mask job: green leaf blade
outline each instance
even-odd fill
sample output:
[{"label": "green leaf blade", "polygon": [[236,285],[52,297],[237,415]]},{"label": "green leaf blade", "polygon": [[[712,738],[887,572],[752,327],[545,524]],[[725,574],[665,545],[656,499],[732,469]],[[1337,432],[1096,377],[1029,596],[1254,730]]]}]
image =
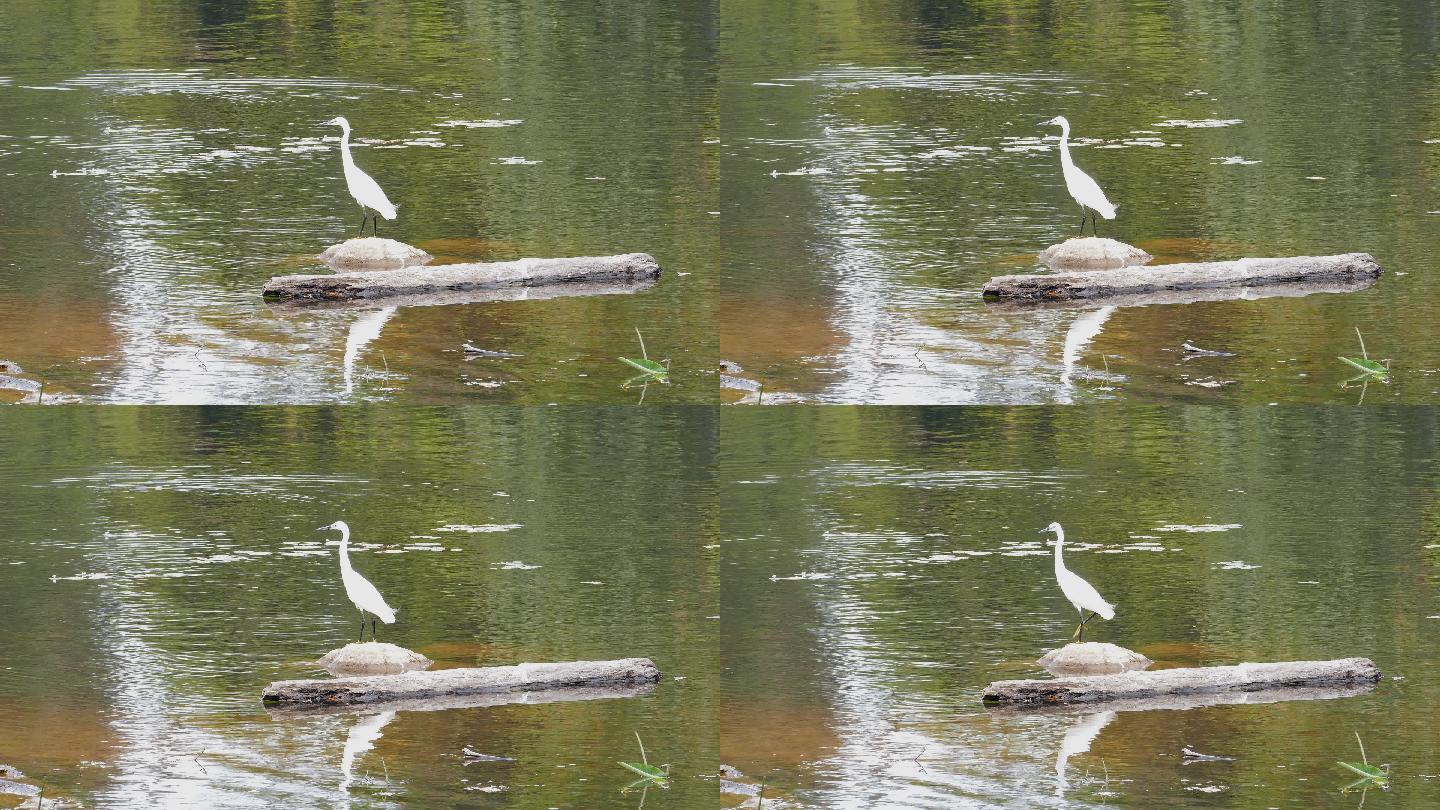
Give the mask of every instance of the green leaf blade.
[{"label": "green leaf blade", "polygon": [[618,764],[645,778],[653,780],[665,780],[669,778],[669,774],[659,768],[645,764],[640,764],[620,761]]},{"label": "green leaf blade", "polygon": [[1352,771],[1357,774],[1371,780],[1383,780],[1388,779],[1388,774],[1383,770],[1377,767],[1366,764],[1359,764],[1340,761],[1337,764]]},{"label": "green leaf blade", "polygon": [[1389,373],[1389,369],[1382,364],[1376,361],[1367,359],[1354,359],[1341,356],[1338,359],[1365,373],[1379,375],[1384,375]]},{"label": "green leaf blade", "polygon": [[619,360],[639,370],[648,374],[659,376],[668,374],[668,369],[663,365],[657,362],[646,359],[637,360],[620,356]]}]

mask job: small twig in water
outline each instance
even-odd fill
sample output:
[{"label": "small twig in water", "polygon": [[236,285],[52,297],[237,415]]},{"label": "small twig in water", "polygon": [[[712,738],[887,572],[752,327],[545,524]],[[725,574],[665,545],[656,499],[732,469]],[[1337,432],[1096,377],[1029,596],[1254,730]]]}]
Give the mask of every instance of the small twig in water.
[{"label": "small twig in water", "polygon": [[192,759],[202,770],[208,776],[208,770],[200,761],[199,757],[206,753],[206,749],[202,749],[202,751],[194,755]]}]

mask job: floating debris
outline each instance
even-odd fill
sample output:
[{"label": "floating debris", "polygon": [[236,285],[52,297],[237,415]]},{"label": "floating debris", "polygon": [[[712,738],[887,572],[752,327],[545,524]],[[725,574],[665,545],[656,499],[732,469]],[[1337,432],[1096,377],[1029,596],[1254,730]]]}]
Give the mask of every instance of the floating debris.
[{"label": "floating debris", "polygon": [[1233,757],[1214,755],[1207,755],[1194,750],[1187,746],[1182,748],[1182,755],[1185,759],[1186,763],[1204,761],[1235,761]]},{"label": "floating debris", "polygon": [[793,171],[783,172],[774,169],[770,174],[771,177],[794,176],[827,175],[831,173],[831,169],[824,167],[804,167]]},{"label": "floating debris", "polygon": [[522,528],[524,524],[493,524],[479,525],[457,524],[448,524],[437,529],[434,531],[445,532],[484,533],[509,531]]},{"label": "floating debris", "polygon": [[1194,345],[1187,341],[1182,343],[1182,349],[1188,356],[1218,356],[1223,357],[1236,356],[1234,352],[1204,349]]},{"label": "floating debris", "polygon": [[1219,388],[1228,385],[1234,384],[1238,381],[1232,380],[1220,380],[1208,377],[1196,380],[1187,380],[1184,385],[1208,388]]},{"label": "floating debris", "polygon": [[462,344],[462,348],[468,360],[478,357],[502,357],[506,358],[521,357],[524,355],[498,350],[491,350],[485,349],[475,346],[467,341]]},{"label": "floating debris", "polygon": [[1184,524],[1170,524],[1156,528],[1155,531],[1168,532],[1207,533],[1222,532],[1242,528],[1243,524],[1200,524],[1196,525]]},{"label": "floating debris", "polygon": [[0,794],[9,794],[23,796],[38,796],[41,791],[38,786],[13,781],[6,779],[0,779]]},{"label": "floating debris", "polygon": [[1215,563],[1216,570],[1252,570],[1260,568],[1262,566],[1250,564],[1240,560]]},{"label": "floating debris", "polygon": [[1171,128],[1192,128],[1190,129],[1228,127],[1244,123],[1242,119],[1167,119],[1156,124],[1155,126]]},{"label": "floating debris", "polygon": [[787,577],[782,577],[778,575],[772,575],[769,580],[773,582],[788,581],[802,581],[825,580],[833,579],[834,575],[830,573],[820,572],[802,572],[802,573]]},{"label": "floating debris", "polygon": [[465,758],[464,764],[469,764],[478,761],[494,761],[515,762],[515,758],[496,755],[491,755],[478,752],[465,745],[462,749],[462,754]]},{"label": "floating debris", "polygon": [[106,580],[113,578],[110,574],[104,573],[82,573],[71,576],[63,577],[56,575],[50,576],[50,581],[53,583],[61,581],[83,581]]},{"label": "floating debris", "polygon": [[498,128],[515,126],[524,122],[520,119],[490,119],[478,121],[471,121],[452,119],[441,122],[436,125],[440,127],[473,129],[478,128]]},{"label": "floating debris", "polygon": [[721,373],[720,378],[721,388],[735,390],[750,392],[757,392],[761,391],[763,386],[760,382],[746,378],[734,376]]},{"label": "floating debris", "polygon": [[1255,165],[1263,162],[1259,160],[1250,160],[1238,155],[1220,158],[1212,158],[1212,163],[1217,163],[1220,165]]}]

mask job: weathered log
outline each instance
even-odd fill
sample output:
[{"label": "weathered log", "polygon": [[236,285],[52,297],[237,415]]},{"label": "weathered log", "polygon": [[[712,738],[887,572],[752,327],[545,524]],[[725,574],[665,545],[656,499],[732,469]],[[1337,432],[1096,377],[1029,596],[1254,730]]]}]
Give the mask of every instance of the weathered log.
[{"label": "weathered log", "polygon": [[1098,705],[1091,703],[985,703],[986,711],[996,714],[1014,713],[1071,716],[1091,714],[1102,711],[1137,711],[1186,710],[1231,705],[1259,705],[1295,701],[1331,700],[1366,694],[1374,689],[1375,684],[1367,682],[1347,686],[1266,688],[1256,691],[1241,691],[1183,694],[1169,694],[1147,697],[1107,700]]},{"label": "weathered log", "polygon": [[1050,300],[1022,299],[986,299],[987,310],[997,312],[1013,312],[1043,310],[1091,310],[1109,307],[1132,307],[1238,301],[1249,301],[1272,298],[1296,298],[1319,294],[1349,293],[1367,289],[1375,284],[1375,279],[1369,278],[1349,282],[1335,281],[1299,282],[1253,287],[1239,287],[1173,290],[1118,295],[1101,298],[1060,299]]},{"label": "weathered log", "polygon": [[372,704],[334,704],[265,702],[263,706],[269,716],[278,720],[325,715],[373,713],[377,711],[441,711],[489,707],[518,704],[529,705],[551,703],[630,698],[644,695],[654,691],[656,683],[649,682],[623,686],[573,687],[528,691],[500,692],[386,700],[380,708]]},{"label": "weathered log", "polygon": [[450,293],[581,283],[615,282],[636,282],[658,279],[662,270],[653,257],[642,252],[614,256],[527,259],[505,262],[455,264],[333,274],[279,276],[269,279],[262,293],[267,300],[296,301],[345,301],[387,299],[399,296],[423,296]]},{"label": "weathered log", "polygon": [[983,702],[1030,705],[1089,704],[1111,701],[1216,693],[1239,693],[1273,689],[1339,687],[1378,683],[1381,674],[1375,664],[1365,657],[1333,660],[1248,664],[1130,672],[1115,674],[1047,679],[1010,680],[993,682],[982,693]]},{"label": "weathered log", "polygon": [[605,295],[627,295],[645,291],[657,284],[653,279],[640,281],[576,282],[536,287],[518,287],[466,290],[454,290],[431,293],[398,295],[380,299],[321,300],[309,299],[271,300],[266,302],[271,311],[281,316],[318,310],[374,310],[398,307],[442,306],[519,301],[537,301],[568,297],[583,297]]},{"label": "weathered log", "polygon": [[280,681],[269,684],[262,693],[262,700],[269,703],[337,705],[370,705],[405,700],[578,688],[624,686],[657,682],[661,674],[653,662],[644,657],[608,661],[589,661],[554,663],[530,663],[501,667],[465,668],[329,679]]},{"label": "weathered log", "polygon": [[1232,261],[1187,263],[1090,271],[1000,276],[992,278],[982,290],[985,299],[1018,302],[1041,302],[1091,300],[1205,290],[1240,290],[1255,296],[1255,288],[1281,287],[1294,284],[1315,285],[1343,285],[1350,289],[1364,289],[1383,273],[1372,256],[1363,252],[1329,256],[1276,258],[1249,258]]}]

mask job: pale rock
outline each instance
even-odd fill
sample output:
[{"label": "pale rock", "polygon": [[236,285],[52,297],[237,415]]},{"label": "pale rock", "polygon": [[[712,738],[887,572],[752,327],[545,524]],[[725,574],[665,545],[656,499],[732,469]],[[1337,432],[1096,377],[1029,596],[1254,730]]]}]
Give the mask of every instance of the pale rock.
[{"label": "pale rock", "polygon": [[433,662],[425,656],[390,643],[370,642],[355,642],[326,654],[317,663],[333,675],[396,674],[429,668]]},{"label": "pale rock", "polygon": [[1153,661],[1140,654],[1114,644],[1101,642],[1077,642],[1048,652],[1036,662],[1055,676],[1113,674],[1146,669]]},{"label": "pale rock", "polygon": [[1113,239],[1093,237],[1081,237],[1070,239],[1060,244],[1048,247],[1038,255],[1038,260],[1052,270],[1086,270],[1115,269],[1146,264],[1154,258],[1145,251],[1133,246]]},{"label": "pale rock", "polygon": [[377,237],[361,237],[350,239],[340,244],[331,246],[317,256],[320,261],[334,269],[396,269],[427,264],[434,257],[420,249],[396,240]]}]

